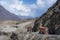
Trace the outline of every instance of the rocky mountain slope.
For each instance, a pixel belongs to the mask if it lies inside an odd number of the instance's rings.
[[[41,17],[36,20],[34,25],[33,30],[35,33],[38,29],[38,27],[43,26],[44,27],[48,27],[49,29],[49,34],[60,34],[60,0],[57,0],[57,1],[53,6],[49,8],[47,12],[42,15]]]
[[[20,20],[20,18],[16,15],[11,13],[5,9],[5,8],[0,5],[0,21],[12,20]]]

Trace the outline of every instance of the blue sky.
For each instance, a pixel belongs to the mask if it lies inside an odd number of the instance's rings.
[[[29,17],[27,16],[32,17],[37,17],[41,16],[44,12],[46,12],[48,8],[54,4],[57,0],[0,0],[0,5],[1,5],[6,9],[12,13],[18,15],[22,16],[26,16]]]

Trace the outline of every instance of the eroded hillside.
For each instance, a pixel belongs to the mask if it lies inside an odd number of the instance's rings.
[[[34,26],[33,31],[37,31],[38,29],[37,28],[41,26],[46,27],[50,28],[49,29],[49,34],[60,34],[60,0],[57,0],[57,1],[53,6],[49,8],[47,12],[45,13],[39,18],[35,21],[35,25]]]

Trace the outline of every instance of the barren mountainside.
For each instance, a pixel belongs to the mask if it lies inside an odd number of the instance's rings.
[[[11,20],[20,20],[20,19],[17,15],[13,14],[8,11],[3,7],[0,5],[0,21]]]
[[[37,19],[36,20],[34,24],[33,30],[35,33],[38,29],[37,28],[41,26],[46,27],[50,28],[49,29],[49,34],[58,34],[56,35],[60,34],[60,0],[57,0],[57,1],[53,6],[49,8],[47,12],[42,15],[42,16]]]

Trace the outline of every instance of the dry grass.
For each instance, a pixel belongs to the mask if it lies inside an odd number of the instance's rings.
[[[1,24],[4,25],[16,25],[16,23],[21,23],[18,21],[13,21],[10,20],[6,21],[0,22],[0,26]]]

